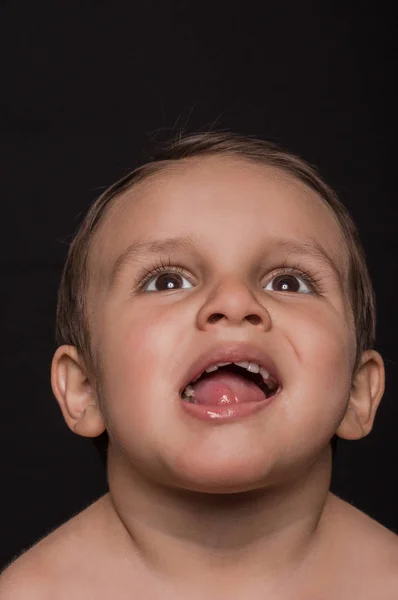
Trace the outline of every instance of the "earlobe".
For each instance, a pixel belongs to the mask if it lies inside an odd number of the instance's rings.
[[[345,415],[336,432],[339,437],[349,440],[359,439],[369,434],[372,429],[376,413],[378,407],[384,392],[385,378],[384,363],[379,353],[373,350],[367,350],[362,355],[360,364],[353,378],[349,403]]]
[[[51,383],[53,392],[58,402],[68,427],[77,434],[87,437],[96,437],[105,431],[105,423],[97,399],[94,387],[89,380],[82,358],[74,346],[65,345],[58,348],[54,355],[51,370]]]

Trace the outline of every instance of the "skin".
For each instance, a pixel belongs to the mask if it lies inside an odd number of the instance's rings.
[[[328,492],[331,473],[330,440],[334,433],[346,439],[358,439],[369,433],[385,386],[382,358],[374,350],[364,353],[354,377],[355,336],[347,289],[347,258],[338,223],[330,209],[308,188],[280,171],[230,157],[185,160],[140,184],[117,201],[97,235],[91,259],[93,276],[89,292],[92,335],[99,371],[94,382],[75,348],[66,345],[56,350],[52,370],[52,385],[68,426],[79,435],[96,436],[107,428],[110,440],[108,459],[109,494],[92,507],[79,525],[80,537],[93,541],[96,573],[106,572],[124,599],[120,582],[131,591],[143,586],[151,598],[201,598],[205,597],[258,598],[274,593],[284,598],[310,598],[327,589],[331,597],[350,597],[353,578],[346,568],[354,555],[352,546],[368,529],[380,555],[396,547],[392,534]],[[277,399],[264,410],[239,421],[217,425],[193,419],[182,411],[178,385],[193,363],[210,348],[232,342],[249,342],[271,354],[284,385]],[[159,240],[190,234],[195,246],[129,259],[111,280],[112,267],[130,244],[148,238]],[[307,293],[274,291],[271,282],[282,265],[295,267],[298,259],[300,271],[314,273],[319,283]],[[185,268],[179,285],[171,291],[146,291],[138,284],[159,260]],[[295,242],[317,242],[338,267],[340,276],[321,258],[293,253],[275,240],[281,238]],[[85,538],[81,532],[89,521],[92,527]],[[364,554],[361,567],[374,559]],[[153,290],[154,274],[146,283]]]

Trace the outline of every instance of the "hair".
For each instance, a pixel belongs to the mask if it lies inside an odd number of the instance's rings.
[[[375,339],[375,297],[363,250],[356,227],[350,215],[333,190],[324,181],[315,168],[297,156],[285,151],[273,143],[255,138],[226,132],[207,132],[184,136],[180,135],[166,144],[162,145],[150,161],[135,169],[107,189],[90,207],[70,246],[59,289],[56,322],[56,341],[58,345],[69,344],[77,348],[89,371],[95,372],[92,346],[90,340],[90,326],[87,307],[87,292],[90,279],[90,259],[94,237],[99,227],[105,220],[109,210],[117,198],[144,180],[152,177],[176,162],[197,157],[224,156],[236,157],[281,170],[316,192],[321,199],[330,207],[338,221],[348,252],[348,291],[356,334],[356,368],[362,352],[373,347]]]

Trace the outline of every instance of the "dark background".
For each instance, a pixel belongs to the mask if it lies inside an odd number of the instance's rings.
[[[372,434],[359,442],[339,442],[331,489],[389,528],[398,532],[397,445],[397,262],[398,237],[396,119],[396,22],[393,16],[393,3],[357,3],[265,2],[192,3],[180,1],[112,2],[94,0],[37,2],[12,1],[0,3],[1,108],[0,119],[1,169],[0,310],[2,339],[1,358],[1,565],[106,491],[105,474],[93,444],[69,432],[50,390],[49,369],[54,347],[54,318],[57,289],[68,243],[85,209],[105,187],[138,164],[155,139],[163,139],[180,128],[193,131],[214,126],[275,140],[315,164],[336,189],[358,223],[378,297],[378,348],[386,360],[387,388]]]

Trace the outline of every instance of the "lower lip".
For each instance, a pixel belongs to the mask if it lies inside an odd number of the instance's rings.
[[[190,415],[200,420],[216,423],[223,423],[238,420],[249,416],[258,413],[269,405],[278,394],[274,394],[274,395],[259,402],[251,402],[238,404],[224,405],[217,405],[211,406],[191,403],[180,400],[184,410]]]

